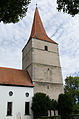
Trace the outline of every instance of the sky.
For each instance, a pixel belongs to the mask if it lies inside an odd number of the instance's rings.
[[[22,50],[25,45],[26,44],[31,32],[32,25],[34,16],[35,9],[36,7],[36,3],[38,4],[38,8],[41,19],[47,34],[52,40],[56,41],[59,45],[59,51],[60,61],[62,72],[63,80],[68,76],[79,76],[79,38],[79,16],[78,14],[73,17],[67,14],[62,12],[58,12],[56,8],[57,8],[57,5],[56,0],[31,0],[31,2],[28,7],[28,10],[25,17],[17,23],[13,24],[14,23],[7,24],[3,24],[3,22],[0,23],[0,67],[8,67],[20,69],[22,68]]]

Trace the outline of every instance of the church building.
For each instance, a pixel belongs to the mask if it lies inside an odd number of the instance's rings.
[[[45,93],[52,99],[56,99],[57,101],[59,94],[64,92],[63,89],[63,85],[61,69],[60,64],[59,58],[58,45],[57,43],[48,37],[43,26],[41,19],[39,15],[38,9],[36,6],[32,28],[30,37],[27,43],[23,49],[22,52],[22,68],[28,72],[33,82],[34,86],[34,93],[40,92]]]
[[[16,69],[10,68],[0,67],[0,119],[33,119],[33,116],[31,108],[32,100],[33,95],[38,92],[46,93],[52,99],[56,99],[57,101],[59,94],[64,92],[63,87],[62,75],[61,70],[59,58],[58,45],[58,43],[57,43],[48,37],[43,26],[41,19],[39,15],[38,8],[36,7],[31,33],[30,37],[27,42],[27,43],[23,49],[22,52],[22,70],[20,69]]]

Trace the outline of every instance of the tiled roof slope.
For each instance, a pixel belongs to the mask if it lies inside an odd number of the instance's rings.
[[[57,43],[49,38],[46,33],[42,23],[41,19],[39,15],[38,9],[37,6],[35,11],[33,23],[31,33],[29,40],[32,38],[34,38],[42,40],[56,44],[57,44]]]
[[[0,84],[7,85],[11,85],[24,86],[29,86],[33,87],[33,85],[29,75],[25,70],[23,70],[8,68],[0,67]]]

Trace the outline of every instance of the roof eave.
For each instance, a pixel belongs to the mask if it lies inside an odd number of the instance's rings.
[[[40,38],[40,39],[36,37],[32,36],[33,37],[30,37],[27,43],[28,44],[31,39],[34,38],[40,40],[51,43],[59,45],[57,44],[59,43],[57,43],[51,39],[49,38],[51,41],[44,40]]]
[[[10,84],[6,84],[0,83],[0,85],[5,86],[9,86],[20,87],[32,87],[33,89],[34,85],[31,86],[30,84],[30,86],[26,85],[20,85]]]

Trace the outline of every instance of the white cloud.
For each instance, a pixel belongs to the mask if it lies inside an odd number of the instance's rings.
[[[0,23],[0,66],[4,66],[10,67],[21,68],[21,51],[24,46],[26,43],[30,35],[33,19],[35,9],[35,5],[37,2],[38,6],[39,12],[44,26],[46,31],[50,38],[59,43],[59,48],[61,65],[63,74],[63,78],[64,78],[69,75],[74,75],[76,72],[78,76],[79,68],[79,61],[78,63],[79,57],[79,41],[78,43],[79,37],[79,15],[74,16],[76,17],[71,17],[70,15],[62,13],[57,11],[56,6],[56,0],[52,1],[54,0],[47,1],[49,0],[39,0],[41,1],[36,0],[32,0],[30,4],[29,3],[29,8],[26,17],[18,23],[14,24],[7,24]]]

